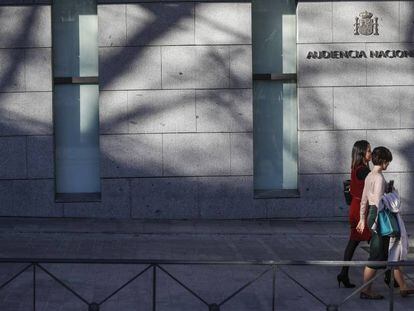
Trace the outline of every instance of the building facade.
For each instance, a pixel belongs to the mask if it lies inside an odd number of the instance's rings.
[[[366,138],[373,146],[384,145],[390,148],[394,157],[385,178],[393,179],[402,196],[405,214],[413,214],[412,199],[414,147],[414,4],[410,1],[293,1],[258,0],[248,1],[207,1],[53,0],[0,0],[0,216],[45,217],[94,217],[150,219],[233,219],[294,217],[309,218],[329,218],[344,217],[349,213],[342,194],[342,180],[349,178],[350,156],[353,142]]]

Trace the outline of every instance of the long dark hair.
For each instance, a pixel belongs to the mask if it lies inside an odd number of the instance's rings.
[[[352,160],[351,169],[355,169],[358,165],[360,165],[364,163],[363,161],[365,157],[365,155],[369,145],[369,142],[365,140],[359,140],[354,143],[352,151]]]

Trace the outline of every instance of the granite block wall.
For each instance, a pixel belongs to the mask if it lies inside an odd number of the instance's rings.
[[[100,133],[102,202],[54,203],[54,164],[51,62],[51,0],[0,0],[0,45],[0,216],[81,217],[132,218],[148,219],[217,218],[221,219],[286,217],[323,218],[346,217],[348,211],[342,199],[342,180],[349,177],[350,151],[355,140],[368,139],[373,146],[386,145],[393,151],[394,159],[385,177],[394,179],[402,195],[405,213],[413,214],[412,199],[414,152],[414,89],[413,58],[369,58],[369,50],[414,50],[414,4],[410,1],[299,1],[297,8],[297,40],[299,168],[299,198],[253,199],[253,136],[251,1],[202,1],[98,0],[100,76]],[[378,18],[379,35],[354,35],[355,17],[366,10]],[[350,50],[367,51],[368,58],[307,59],[308,51]]]
[[[411,203],[413,198],[410,190],[414,185],[412,181],[414,163],[413,108],[414,101],[413,80],[414,58],[410,57],[380,58],[370,57],[370,51],[403,50],[413,50],[414,34],[414,6],[412,1],[323,1],[316,3],[302,1],[298,5],[298,80],[300,156],[300,175],[306,179],[319,178],[322,172],[325,179],[333,178],[338,185],[343,178],[349,176],[350,154],[353,142],[358,139],[367,139],[373,147],[381,145],[389,147],[395,158],[389,167],[386,177],[394,180],[403,198],[403,209],[406,214],[414,214],[414,207]],[[378,18],[378,35],[354,35],[355,17],[366,10]],[[308,51],[343,51],[352,50],[365,51],[368,57],[333,59],[307,59]],[[329,214],[328,210],[333,209],[333,215],[347,215],[347,209],[343,207],[340,191],[333,205],[319,205]],[[326,182],[326,191],[335,193],[336,184]]]
[[[52,89],[51,46],[51,13],[50,6],[44,5],[34,6],[0,6],[0,158],[0,216],[25,216],[58,217],[63,216],[63,205],[54,202],[54,167],[53,144]],[[26,4],[22,1],[16,4]]]
[[[114,189],[103,195],[102,203],[64,203],[64,215],[86,217],[89,209],[93,217],[172,218],[227,218],[266,217],[265,204],[256,207],[253,199],[252,82],[251,47],[251,3],[174,2],[132,3],[126,2],[98,5],[100,68],[100,141],[102,165],[103,192],[107,191],[113,182],[120,188],[120,212],[115,207]]]

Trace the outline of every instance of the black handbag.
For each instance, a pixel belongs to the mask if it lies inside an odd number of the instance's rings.
[[[350,188],[351,180],[348,179],[343,181],[343,189],[345,200],[347,205],[350,205],[352,201],[352,196],[350,190]]]

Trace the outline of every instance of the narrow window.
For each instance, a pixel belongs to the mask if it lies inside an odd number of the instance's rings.
[[[98,77],[98,28],[96,0],[54,0],[52,8],[53,14],[53,65],[54,87],[53,103],[54,115],[55,147],[56,193],[56,201],[84,201],[100,199],[100,168],[99,145],[99,121],[98,98],[99,94]]]
[[[297,185],[298,173],[297,160],[298,138],[297,123],[296,74],[296,0],[281,1],[267,0],[252,0],[253,40],[253,88],[254,102],[253,106],[254,116],[254,181],[255,197],[273,197],[298,196]]]

